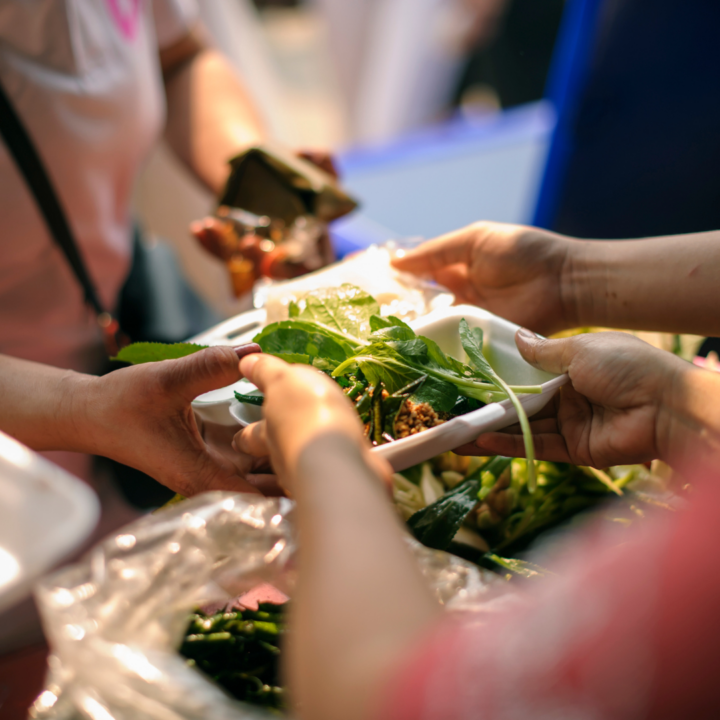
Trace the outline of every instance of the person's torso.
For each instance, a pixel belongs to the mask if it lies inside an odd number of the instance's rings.
[[[61,200],[92,277],[106,307],[112,309],[131,260],[130,205],[133,185],[140,166],[159,134],[164,120],[164,100],[151,4],[140,0],[0,0],[0,80],[36,145]],[[79,370],[91,370],[99,336],[93,319],[82,302],[82,292],[64,257],[55,245],[24,182],[2,142],[0,146],[0,306],[0,352]]]

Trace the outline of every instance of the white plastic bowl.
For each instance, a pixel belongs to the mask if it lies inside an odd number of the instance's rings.
[[[26,596],[37,579],[74,551],[89,535],[99,519],[99,503],[93,491],[84,483],[0,431],[0,555],[0,612]]]
[[[567,375],[556,376],[533,368],[520,356],[515,343],[515,334],[518,326],[477,307],[462,305],[438,310],[409,323],[417,333],[436,341],[444,352],[463,361],[468,360],[461,344],[458,330],[460,319],[465,318],[470,326],[483,328],[485,340],[485,354],[494,368],[510,385],[542,385],[542,394],[519,395],[520,401],[530,417],[546,405],[559,388],[568,381]],[[441,425],[418,434],[373,448],[373,452],[385,458],[396,471],[404,469],[473,440],[481,433],[500,429],[518,422],[517,413],[508,399],[457,417]],[[244,426],[262,418],[262,408],[237,402],[231,392],[223,397],[222,403],[229,402],[229,413],[239,425]],[[247,382],[244,389],[237,391],[246,393],[256,389]]]

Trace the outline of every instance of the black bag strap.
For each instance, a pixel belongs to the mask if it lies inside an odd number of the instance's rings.
[[[52,237],[65,256],[84,294],[84,300],[97,316],[98,323],[103,331],[106,347],[111,354],[116,354],[119,328],[118,323],[103,306],[86,266],[69,224],[65,213],[48,174],[32,140],[1,84],[0,85],[0,132],[10,153],[33,195]]]

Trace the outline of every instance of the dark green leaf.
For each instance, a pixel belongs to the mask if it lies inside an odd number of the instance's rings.
[[[437,412],[451,412],[456,405],[458,397],[458,390],[456,386],[450,382],[439,380],[433,377],[427,377],[419,388],[411,395],[411,400],[416,403],[427,403]]]
[[[463,415],[478,409],[484,406],[484,403],[476,399],[463,396],[459,396],[456,403],[450,412],[454,415]]]
[[[481,328],[470,328],[466,320],[464,318],[460,320],[459,331],[460,337],[463,348],[467,354],[471,365],[484,377],[490,380],[494,380],[497,377],[495,372],[483,354],[483,332]]]
[[[290,317],[315,322],[344,335],[349,336],[352,341],[363,341],[371,333],[371,316],[379,314],[380,308],[376,300],[360,288],[350,284],[344,284],[339,287],[321,289],[314,291],[290,306]]]
[[[375,343],[362,349],[361,353],[352,357],[352,363],[348,363],[347,372],[354,365],[359,366],[369,383],[374,385],[381,381],[391,395],[419,376],[423,373],[408,365],[401,355],[386,343]],[[342,368],[337,368],[334,374],[345,374]]]
[[[184,357],[206,348],[207,346],[188,343],[167,344],[150,342],[134,343],[120,350],[116,356],[110,359],[116,361],[120,361],[134,365],[171,359],[176,359]]]
[[[334,367],[353,354],[355,348],[351,345],[341,336],[314,323],[303,320],[293,319],[272,324],[263,329],[253,340],[260,345],[263,351],[273,355],[286,356],[309,356],[310,360],[318,356]]]
[[[369,343],[378,340],[411,340],[417,336],[409,326],[401,320],[393,316],[385,318],[375,315],[370,318],[370,325],[373,332],[368,339]]]
[[[234,395],[237,401],[242,403],[247,404],[258,406],[262,406],[264,402],[264,395],[256,395],[242,394],[235,391]]]
[[[313,364],[312,359],[309,355],[305,354],[289,353],[277,353],[275,356],[291,364]]]
[[[395,436],[395,423],[399,412],[405,402],[406,398],[394,396],[390,396],[382,402],[383,426],[383,432],[394,438]]]
[[[407,522],[410,529],[418,540],[428,547],[443,550],[447,548],[465,519],[477,504],[477,494],[479,487],[479,480],[471,478],[465,480],[456,487],[435,502],[412,515]]]

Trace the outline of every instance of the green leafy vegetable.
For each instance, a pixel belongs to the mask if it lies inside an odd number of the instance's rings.
[[[256,395],[242,394],[235,391],[234,395],[237,400],[242,403],[257,406],[262,406],[264,403],[264,399],[265,399],[263,395]]]
[[[532,433],[527,414],[514,391],[492,368],[483,353],[483,331],[479,328],[470,328],[464,317],[460,322],[459,331],[462,345],[469,358],[470,362],[481,375],[497,385],[499,389],[505,392],[516,410],[523,434],[523,438],[528,466],[528,481],[530,493],[535,491],[537,483],[534,461],[535,454]]]
[[[360,343],[350,340],[341,333],[309,321],[300,319],[292,319],[269,325],[252,339],[259,344],[263,352],[284,357],[300,356],[309,359],[310,365],[317,358],[330,368],[335,368],[355,352]]]
[[[121,349],[115,357],[110,359],[114,361],[119,361],[135,365],[171,359],[176,359],[184,357],[206,348],[207,346],[188,343],[167,344],[150,342],[138,342]]]
[[[416,538],[425,545],[430,548],[445,550],[453,539],[465,519],[477,504],[477,494],[480,481],[476,478],[464,481],[435,502],[412,515],[407,522],[409,528]]]
[[[462,482],[433,503],[412,515],[407,522],[408,526],[418,540],[428,547],[443,550],[447,549],[463,523],[472,510],[477,506],[480,487],[491,477],[496,481],[510,465],[512,459],[498,456],[494,458],[483,468],[472,474]]]
[[[380,314],[380,306],[374,298],[359,288],[350,284],[344,284],[337,288],[329,288],[316,290],[295,303],[291,303],[289,310],[290,319],[296,318],[313,322],[343,335],[353,342],[361,342],[371,331],[371,316]]]
[[[394,316],[380,317],[378,304],[370,295],[350,285],[315,291],[290,306],[290,319],[269,325],[253,339],[264,351],[294,362],[309,364],[329,374],[345,388],[353,387],[352,393],[348,392],[364,422],[372,421],[368,436],[376,443],[394,438],[394,422],[404,404],[394,401],[390,402],[368,392],[371,387],[384,389],[390,395],[405,394],[405,388],[416,383],[412,393],[405,398],[416,405],[427,404],[438,414],[458,414],[476,409],[482,404],[510,398],[516,408],[525,434],[526,450],[532,461],[533,450],[527,417],[515,393],[541,393],[540,386],[510,386],[498,376],[484,357],[482,351],[483,336],[481,330],[471,330],[464,319],[459,326],[461,340],[470,360],[469,364],[445,354],[435,341],[416,334],[406,323]],[[531,488],[535,484],[531,470]]]

